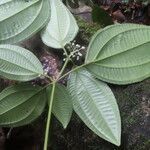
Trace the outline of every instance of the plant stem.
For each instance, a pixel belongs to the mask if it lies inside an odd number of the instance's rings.
[[[65,77],[74,71],[78,70],[79,69],[86,66],[87,65],[89,64],[84,64],[82,65],[77,67],[69,71],[63,75],[58,79],[58,81]]]
[[[68,58],[68,54],[65,48],[62,46],[64,48],[62,48],[67,58]]]
[[[49,130],[50,130],[49,127],[50,129],[51,117],[52,107],[54,98],[55,90],[55,88],[57,80],[55,81],[52,80],[52,78],[46,75],[46,77],[50,79],[50,81],[53,81],[52,86],[52,90],[51,94],[49,107],[47,119],[46,128],[45,135],[44,146],[44,150],[47,150],[48,144]],[[63,48],[64,51],[67,57],[65,62],[59,74],[58,78],[58,80],[60,76],[61,76],[65,69],[70,59],[65,48]]]
[[[44,76],[46,77],[52,82],[53,81],[52,77],[51,77],[47,75]]]
[[[50,100],[49,108],[48,112],[47,121],[45,135],[44,146],[44,150],[47,150],[48,144],[49,131],[50,127],[51,117],[52,107],[54,96],[56,83],[54,81],[52,85],[52,90]]]
[[[63,73],[69,61],[69,58],[67,58],[59,74],[58,78],[59,80],[59,78]]]
[[[57,78],[57,82],[58,81],[60,77],[63,73],[70,59],[70,57],[67,52],[65,48],[63,46],[63,50],[66,56],[67,57],[63,66]]]

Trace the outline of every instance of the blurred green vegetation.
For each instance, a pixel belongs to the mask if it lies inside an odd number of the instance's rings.
[[[80,31],[79,35],[80,39],[86,43],[87,44],[88,44],[91,38],[98,30],[102,29],[102,26],[100,24],[91,22],[87,22],[82,19],[78,17],[76,17],[78,25],[80,29]]]

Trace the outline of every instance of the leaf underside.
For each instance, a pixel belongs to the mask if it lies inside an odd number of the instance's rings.
[[[62,2],[61,0],[50,0],[51,4],[51,17],[49,22],[47,26],[43,31],[41,37],[42,37],[42,41],[48,46],[55,48],[62,48],[68,43],[74,39],[78,31],[78,27],[76,22],[73,16],[67,8]]]
[[[44,108],[46,103],[46,94],[42,88],[38,86],[32,87],[34,86],[30,85],[24,84],[26,85],[17,85],[9,87],[4,90],[0,93],[0,126],[7,127],[15,127],[24,125],[28,124],[32,122],[38,117],[40,116],[43,111]]]
[[[71,99],[69,93],[66,88],[65,86],[58,84],[56,84],[54,99],[52,108],[52,112],[54,115],[60,122],[63,126],[65,128],[66,128],[71,118],[72,112],[73,111]],[[49,101],[51,93],[52,88],[51,85],[47,88],[48,104],[49,102]]]
[[[45,26],[48,21],[50,17],[50,4],[49,0],[28,0],[30,1],[22,0],[4,0],[0,2],[0,44],[6,44],[17,43],[17,42],[25,40],[25,39],[30,37],[40,30],[41,28]]]
[[[40,62],[34,54],[27,50],[18,46],[8,45],[0,45],[0,75],[6,78],[13,80],[24,81],[28,81],[37,78],[38,76],[43,74],[43,70],[42,66]]]
[[[141,25],[131,24],[124,24],[120,25],[115,25],[108,27],[101,31],[95,34],[89,45],[85,63],[89,64],[88,66],[87,64],[87,69],[91,72],[98,78],[104,81],[116,84],[127,84],[141,81],[149,77],[150,75],[150,27]]]
[[[68,89],[71,95],[73,103],[73,107],[75,111],[85,124],[94,132],[99,136],[104,139],[114,144],[119,145],[120,145],[121,124],[119,112],[117,104],[114,96],[109,87],[103,82],[94,79],[92,75],[84,69],[83,68],[79,70],[72,73],[70,77],[68,85]]]

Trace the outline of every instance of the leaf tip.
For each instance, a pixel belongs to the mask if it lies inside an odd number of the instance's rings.
[[[119,136],[113,140],[112,143],[119,147],[121,144],[121,137]]]
[[[63,128],[66,129],[67,128],[67,124],[63,124]]]

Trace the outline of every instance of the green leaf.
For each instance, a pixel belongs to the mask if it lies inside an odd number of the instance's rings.
[[[0,75],[7,78],[12,80],[25,81],[31,80],[37,78],[38,76],[43,74],[43,71],[42,66],[40,62],[34,54],[27,50],[23,48],[17,46],[9,45],[0,45]]]
[[[28,84],[25,84],[21,85],[17,85],[9,87],[4,90],[0,93],[0,126],[15,127],[25,125],[30,123],[40,116],[43,111],[44,107],[45,109],[46,99],[46,93],[43,88],[42,88],[38,86],[33,86]]]
[[[78,31],[78,27],[75,20],[73,16],[70,12],[62,2],[61,0],[50,0],[51,4],[51,17],[50,21],[47,26],[43,32],[41,36],[42,36],[42,41],[48,46],[55,48],[62,48],[68,43],[74,39]]]
[[[150,75],[150,27],[141,25],[131,24],[123,24],[121,25],[114,25],[104,29],[104,30],[97,32],[94,36],[89,45],[87,54],[85,62],[90,65],[87,65],[87,69],[91,72],[98,78],[104,81],[117,84],[125,84],[137,82],[141,81],[144,79],[148,78]]]
[[[49,0],[2,0],[0,3],[0,43],[2,44],[6,44],[15,43],[23,40],[29,37],[30,37],[44,27],[49,20],[50,16],[50,4]]]
[[[93,6],[92,14],[92,18],[93,22],[99,23],[100,25],[105,26],[112,25],[113,23],[112,17],[104,10],[98,6],[96,5]]]
[[[99,136],[104,139],[114,144],[119,146],[120,144],[121,124],[119,112],[117,104],[114,96],[110,88],[103,82],[97,80],[93,78],[93,77],[89,72],[82,68],[82,70],[80,69],[72,73],[69,80],[68,86],[68,90],[69,90],[72,97],[73,105],[73,107],[75,111],[86,125],[94,132]]]
[[[52,108],[52,112],[59,121],[60,121],[64,128],[66,128],[71,118],[72,113],[73,109],[72,106],[72,102],[69,94],[65,86],[58,84],[56,84],[54,99]],[[48,104],[49,102],[49,101],[51,93],[52,88],[51,85],[47,88]]]

